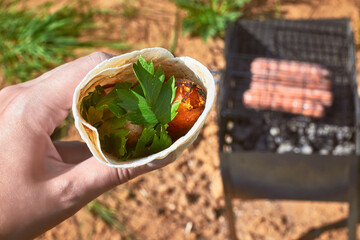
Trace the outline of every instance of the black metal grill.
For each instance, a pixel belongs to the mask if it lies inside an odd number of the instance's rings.
[[[322,19],[320,20],[273,20],[267,21],[241,20],[230,26],[227,31],[225,48],[226,68],[220,81],[218,102],[220,131],[219,132],[221,167],[228,211],[231,210],[231,197],[337,201],[348,201],[351,207],[349,225],[351,229],[348,237],[354,238],[357,215],[357,172],[359,148],[359,100],[357,96],[355,53],[353,36],[348,19]],[[252,109],[245,106],[243,100],[243,94],[249,87],[252,75],[250,69],[252,61],[259,57],[286,60],[292,60],[320,64],[329,70],[332,86],[333,104],[327,108],[323,117],[317,118],[277,111]],[[284,148],[285,142],[292,150],[280,151],[280,147]],[[230,227],[235,227],[230,222]],[[229,214],[230,220],[233,214]]]
[[[227,65],[222,87],[223,95],[221,105],[222,131],[220,144],[228,150],[257,150],[257,149],[239,145],[234,141],[229,143],[224,136],[232,136],[231,130],[225,126],[229,121],[234,121],[238,125],[243,125],[247,123],[252,123],[247,127],[254,127],[254,133],[249,135],[256,141],[256,137],[262,137],[259,133],[259,126],[265,132],[270,130],[273,125],[287,126],[286,122],[305,122],[304,128],[308,128],[309,124],[316,124],[317,129],[326,128],[334,126],[348,126],[353,136],[349,140],[354,143],[356,119],[355,99],[356,93],[354,47],[352,34],[347,20],[337,20],[269,21],[264,22],[254,21],[240,21],[235,23],[227,33],[226,54]],[[252,61],[258,57],[268,57],[278,59],[295,60],[321,64],[330,70],[333,93],[333,104],[327,109],[324,117],[317,119],[280,112],[248,109],[244,106],[242,98],[244,93],[249,87],[251,77],[250,66]],[[291,136],[293,141],[299,141],[300,136]],[[333,133],[329,133],[328,137],[333,138]],[[265,120],[272,119],[273,123]],[[267,150],[272,150],[270,145]]]

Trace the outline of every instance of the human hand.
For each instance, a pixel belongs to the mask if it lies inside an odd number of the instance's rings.
[[[71,108],[73,92],[77,85],[89,71],[102,61],[112,56],[104,53],[94,53],[88,56],[83,57],[54,69],[34,80],[5,88],[0,91],[0,124],[1,128],[0,143],[1,148],[0,155],[0,239],[26,239],[33,238],[53,227],[75,213],[87,203],[106,191],[139,175],[166,165],[169,161],[162,161],[130,169],[112,168],[100,163],[92,156],[84,143],[76,142],[52,142],[50,136],[53,131],[67,116]]]

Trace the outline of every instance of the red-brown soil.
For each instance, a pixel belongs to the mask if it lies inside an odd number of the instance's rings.
[[[124,231],[119,231],[113,226],[107,225],[99,216],[95,216],[84,207],[75,215],[36,239],[141,239],[158,240],[173,239],[228,239],[228,230],[224,210],[225,206],[219,164],[216,113],[214,107],[198,140],[182,154],[180,158],[172,164],[164,168],[139,177],[104,194],[97,199],[100,203],[112,209],[115,217],[123,225]],[[233,201],[238,239],[250,240],[269,239],[299,239],[314,228],[318,228],[345,218],[348,213],[348,207],[346,203],[294,201],[244,200],[238,199]],[[108,29],[109,38],[126,40],[135,49],[158,46],[169,48],[175,19],[176,8],[174,4],[165,0],[156,1],[140,0],[132,3],[141,10],[132,18],[114,17],[100,22],[102,27]],[[304,0],[300,1],[282,0],[280,10],[284,19],[349,17],[358,42],[358,34],[360,23],[360,3],[356,0]],[[181,35],[175,52],[176,56],[190,56],[200,61],[210,69],[220,70],[226,66],[223,56],[224,44],[221,39],[210,40],[206,44],[199,38],[193,38]],[[312,233],[308,239],[336,240],[346,239],[347,228],[340,228],[323,232],[317,231],[317,237]],[[121,11],[125,6],[121,2],[107,0],[105,1],[93,1],[95,6]],[[70,128],[68,139],[80,139],[75,129]],[[267,9],[273,7],[273,1],[263,1]],[[111,51],[114,55],[122,53]],[[358,226],[358,236],[360,239],[360,230]],[[358,60],[358,72],[360,72],[360,66]],[[111,50],[104,48],[104,52]]]

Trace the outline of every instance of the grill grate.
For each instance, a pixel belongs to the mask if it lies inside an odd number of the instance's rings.
[[[355,154],[356,116],[355,98],[356,88],[356,76],[353,37],[348,20],[344,19],[326,20],[280,20],[264,21],[242,20],[235,23],[228,29],[226,39],[226,58],[227,66],[221,83],[220,102],[220,151],[228,152],[237,151],[268,151],[280,153],[289,152],[307,154],[317,153],[322,154],[344,155]],[[249,89],[252,77],[251,70],[251,64],[253,60],[260,57],[284,60],[292,60],[320,64],[329,70],[332,89],[333,102],[331,106],[326,108],[324,116],[320,118],[316,118],[276,111],[266,110],[257,110],[246,107],[243,102],[243,93]]]

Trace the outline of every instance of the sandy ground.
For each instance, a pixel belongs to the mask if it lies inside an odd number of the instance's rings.
[[[87,208],[83,208],[75,215],[36,239],[50,239],[156,239],[160,240],[171,239],[228,239],[228,229],[225,217],[223,189],[219,166],[216,113],[214,108],[199,138],[190,148],[186,150],[176,162],[164,168],[137,178],[100,196],[97,201],[112,210],[113,216],[117,219],[121,226],[117,228],[104,222],[99,216],[95,215]],[[312,239],[333,240],[346,239],[347,229],[343,227],[322,232],[320,228],[345,218],[348,213],[348,206],[344,203],[338,203],[295,201],[243,200],[237,199],[233,201],[238,239],[253,240],[264,239]],[[109,29],[107,36],[112,39],[124,39],[136,49],[157,46],[169,48],[174,29],[176,8],[173,3],[163,0],[157,1],[139,0],[131,3],[141,11],[133,18],[114,18],[98,21],[103,28]],[[357,32],[360,24],[360,2],[353,0],[306,0],[300,1],[282,0],[280,8],[283,17],[292,19],[346,17],[351,19],[352,29]],[[181,35],[175,52],[176,56],[190,56],[201,61],[210,69],[221,70],[226,66],[223,56],[224,43],[221,39],[209,40],[206,44],[200,39]],[[124,10],[124,3],[108,0],[100,2],[94,1],[94,6],[105,7],[118,11]],[[75,129],[71,128],[67,140],[80,139]],[[257,1],[271,8],[274,1]],[[122,52],[111,51],[114,55]],[[360,230],[358,226],[358,236],[360,240]],[[103,51],[110,51],[104,47]]]

